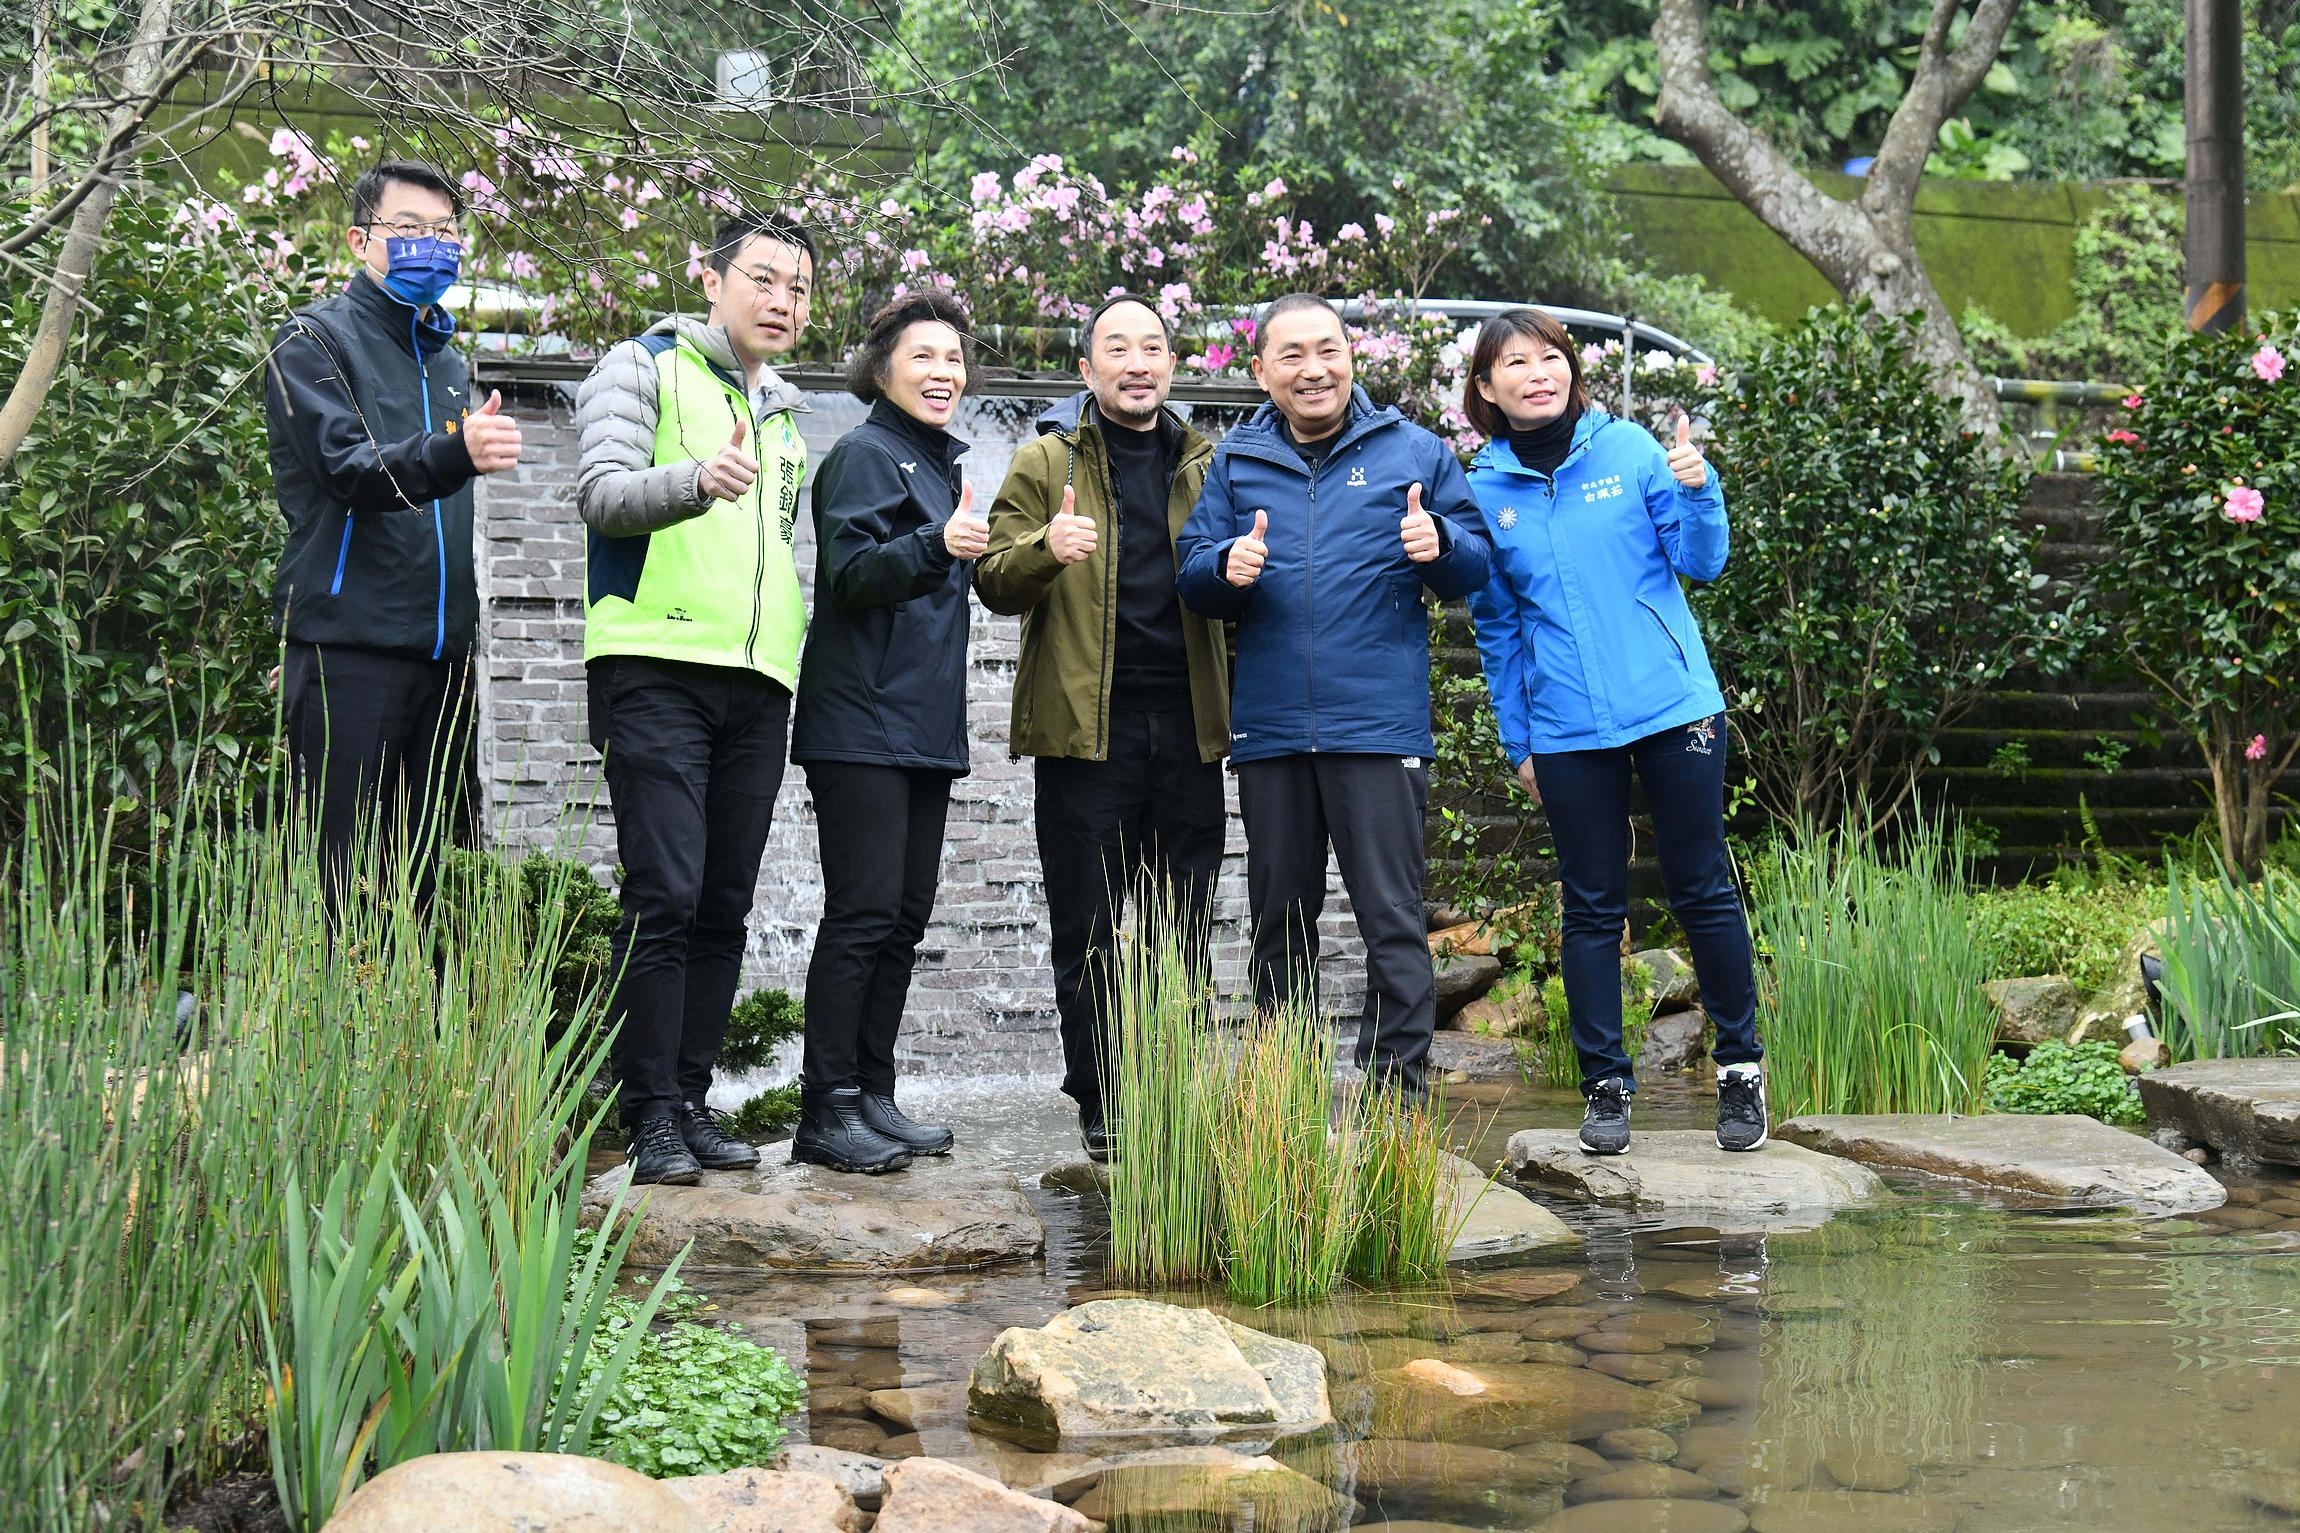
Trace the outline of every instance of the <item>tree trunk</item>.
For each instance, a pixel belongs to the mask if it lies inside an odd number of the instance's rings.
[[[72,325],[102,245],[104,226],[118,192],[121,174],[106,174],[74,211],[58,256],[41,317],[19,373],[0,412],[0,470],[12,462],[45,403],[67,353]],[[135,116],[156,75],[171,15],[172,0],[143,0],[136,34],[131,44],[121,90],[122,101],[107,126],[107,143],[135,127]]]
[[[1967,423],[1995,438],[2001,432],[2002,410],[1971,359],[1951,314],[1917,257],[1913,237],[1914,200],[1925,162],[1942,122],[1968,97],[1994,60],[2017,0],[1980,0],[1961,42],[1952,50],[1947,43],[1959,0],[1937,0],[1920,49],[1916,74],[1895,113],[1858,201],[1847,205],[1825,195],[1775,146],[1722,105],[1709,72],[1704,0],[1661,0],[1652,29],[1661,84],[1657,120],[1662,132],[1691,149],[1730,192],[1810,262],[1848,301],[1868,300],[1882,313],[1913,317],[1917,352],[1961,402]]]

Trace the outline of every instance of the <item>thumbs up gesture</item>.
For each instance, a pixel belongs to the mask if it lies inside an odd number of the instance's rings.
[[[977,559],[987,550],[989,538],[988,521],[973,512],[973,488],[969,485],[963,488],[957,507],[943,526],[943,540],[947,549],[956,559]]]
[[[1436,559],[1441,551],[1440,538],[1434,521],[1422,506],[1422,485],[1417,482],[1409,487],[1407,499],[1407,514],[1400,522],[1401,536],[1408,558],[1415,563],[1425,563]]]
[[[732,501],[746,492],[757,478],[759,467],[756,459],[743,448],[748,424],[738,417],[730,441],[711,458],[705,461],[699,475],[698,484],[705,496],[714,499]]]
[[[1098,545],[1098,531],[1091,518],[1078,515],[1075,510],[1076,498],[1074,487],[1065,485],[1060,508],[1048,525],[1046,547],[1060,563],[1066,566],[1080,562],[1094,553]]]
[[[521,460],[522,444],[520,428],[514,419],[501,413],[501,391],[494,390],[478,410],[467,413],[461,425],[461,434],[474,471],[484,476],[515,467]]]
[[[1233,540],[1226,561],[1225,576],[1232,586],[1242,588],[1252,587],[1258,579],[1267,557],[1267,514],[1265,510],[1256,510],[1252,532]]]
[[[1682,412],[1677,415],[1675,444],[1667,454],[1668,466],[1679,483],[1686,488],[1699,488],[1706,482],[1707,466],[1700,449],[1692,443],[1690,418]]]

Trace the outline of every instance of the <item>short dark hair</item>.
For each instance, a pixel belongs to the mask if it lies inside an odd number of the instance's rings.
[[[798,248],[805,253],[811,266],[817,262],[817,253],[811,237],[795,219],[778,212],[736,214],[722,221],[714,234],[708,266],[724,277],[747,241],[754,237],[763,237]]]
[[[846,384],[851,394],[867,404],[881,399],[894,354],[904,332],[913,324],[935,322],[949,325],[961,336],[966,385],[970,391],[975,383],[975,344],[969,311],[954,294],[942,289],[927,289],[906,294],[887,303],[872,317],[861,345],[847,363]]]
[[[1170,349],[1175,341],[1172,324],[1152,300],[1127,290],[1120,290],[1110,294],[1089,315],[1082,333],[1083,347],[1091,353],[1100,320],[1113,309],[1128,304],[1142,305],[1158,320],[1166,343]]]
[[[1489,440],[1506,436],[1511,428],[1504,411],[1483,397],[1476,384],[1488,380],[1507,342],[1526,339],[1558,349],[1568,358],[1572,377],[1568,405],[1575,411],[1587,411],[1589,401],[1577,345],[1562,323],[1545,311],[1528,307],[1507,310],[1485,321],[1480,327],[1470,362],[1468,380],[1464,389],[1463,410],[1472,426]]]
[[[466,202],[461,189],[438,167],[427,161],[415,159],[388,159],[363,172],[354,181],[350,195],[351,223],[353,227],[363,227],[373,223],[388,186],[395,183],[413,185],[442,195],[449,201],[453,214],[460,219],[466,209]]]
[[[1277,298],[1264,308],[1254,328],[1252,354],[1259,357],[1265,353],[1270,325],[1277,319],[1290,313],[1316,309],[1339,321],[1341,315],[1331,302],[1320,296],[1305,292],[1292,292]]]

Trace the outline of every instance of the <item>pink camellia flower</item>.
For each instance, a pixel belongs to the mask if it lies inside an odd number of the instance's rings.
[[[2141,440],[2136,434],[2128,430],[2122,428],[2108,432],[2105,436],[2105,440],[2112,443],[2138,445]]]
[[[2264,507],[2264,498],[2261,492],[2254,488],[2238,484],[2228,489],[2224,503],[2224,514],[2233,522],[2250,523],[2261,519]]]
[[[2246,759],[2252,761],[2263,760],[2267,753],[2267,744],[2264,734],[2256,734],[2246,747],[2244,754]]]
[[[2122,407],[2128,410],[2137,410],[2143,406],[2143,390],[2136,389],[2122,400]]]
[[[2279,381],[2285,372],[2286,358],[2273,344],[2264,341],[2261,347],[2249,358],[2256,377],[2262,381],[2272,383]]]
[[[1717,377],[1717,370],[1713,364],[1704,363],[1697,368],[1695,376],[1697,385],[1706,388],[1714,385]]]

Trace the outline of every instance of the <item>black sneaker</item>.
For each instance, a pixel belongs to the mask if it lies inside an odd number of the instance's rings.
[[[877,1174],[903,1169],[912,1163],[912,1154],[905,1146],[875,1131],[864,1119],[860,1088],[848,1087],[815,1094],[803,1092],[801,1117],[793,1139],[790,1157],[793,1164],[812,1164],[843,1172]]]
[[[1631,1090],[1623,1079],[1616,1077],[1599,1081],[1588,1093],[1584,1119],[1579,1134],[1579,1147],[1583,1152],[1594,1155],[1617,1155],[1625,1152],[1630,1146]]]
[[[1767,1142],[1768,1112],[1762,1068],[1754,1062],[1727,1067],[1718,1074],[1718,1112],[1715,1140],[1721,1149],[1735,1152],[1754,1150]]]
[[[1105,1163],[1109,1160],[1118,1136],[1105,1117],[1090,1117],[1082,1110],[1080,1122],[1081,1141],[1089,1160],[1096,1163]]]
[[[954,1134],[946,1127],[917,1124],[902,1113],[892,1095],[863,1091],[861,1109],[863,1121],[876,1133],[901,1145],[915,1155],[940,1155],[949,1153],[954,1145]]]
[[[679,1120],[684,1144],[703,1168],[713,1170],[749,1169],[760,1164],[760,1155],[755,1146],[734,1136],[728,1130],[729,1116],[713,1110],[703,1103],[687,1102]]]
[[[670,1113],[660,1113],[641,1120],[633,1131],[629,1152],[632,1185],[692,1185],[701,1181],[702,1167],[684,1142],[677,1119]]]

